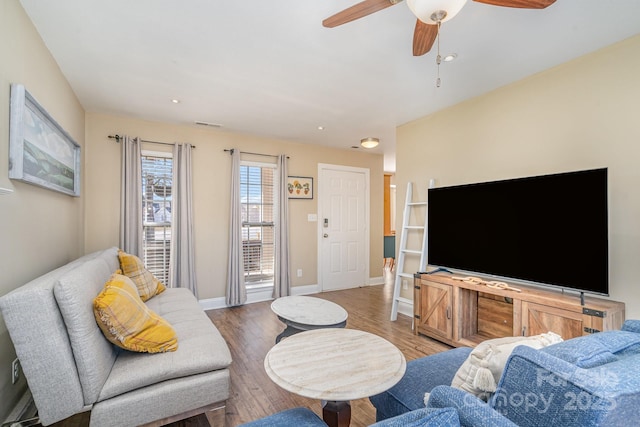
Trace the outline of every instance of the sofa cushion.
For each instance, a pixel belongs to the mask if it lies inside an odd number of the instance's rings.
[[[521,345],[539,349],[563,341],[560,336],[552,332],[528,337],[507,337],[487,340],[479,344],[469,355],[466,361],[461,365],[452,381],[451,386],[465,391],[486,401],[490,394],[494,392],[508,358],[514,348]]]
[[[444,384],[450,384],[460,365],[465,361],[472,349],[467,347],[460,347],[407,362],[405,374],[399,382],[387,391],[371,397],[370,400],[376,408],[376,420],[379,421],[425,407],[424,398],[425,392],[430,392],[432,388]]]
[[[159,352],[174,351],[179,347],[175,331],[169,323],[151,310],[142,302],[132,281],[126,276],[114,273],[94,301],[94,311],[96,320],[105,337],[114,344],[124,349],[139,352],[155,353]]]
[[[537,350],[522,346],[515,349],[508,362],[496,392],[490,402],[492,407],[518,425],[525,426],[537,426],[556,425],[581,427],[592,426],[619,426],[636,425],[640,412],[640,372],[636,367],[640,365],[640,354],[628,354],[614,362],[591,369],[582,369],[571,363],[554,356],[546,351],[552,347]]]
[[[640,353],[640,334],[634,332],[624,331],[607,331],[579,337],[543,349],[547,353],[581,368],[592,368],[616,361],[622,355],[629,353]]]
[[[631,332],[640,333],[640,320],[634,319],[629,319],[624,322],[624,323],[621,329],[622,331],[626,331]]]
[[[497,411],[493,409],[485,402],[459,389],[443,385],[433,388],[427,407],[430,408],[456,408],[459,419],[460,425],[464,427],[517,427],[516,425]]]
[[[89,427],[127,427],[144,425],[151,422],[155,427],[164,424],[167,419],[179,414],[199,412],[193,411],[216,402],[223,404],[229,396],[229,369],[222,369],[216,371],[174,379],[132,390],[109,399],[99,401],[92,407]],[[186,421],[169,424],[175,426],[194,426],[199,424]],[[153,358],[160,354],[136,353],[130,353],[149,358]]]
[[[98,400],[103,400],[139,388],[169,380],[227,368],[231,362],[231,355],[224,339],[208,317],[202,310],[197,300],[189,290],[184,288],[169,288],[164,292],[151,299],[147,305],[172,324],[180,344],[178,351],[152,354],[127,352],[120,352]]]
[[[1,297],[0,298],[0,310],[28,383],[42,423],[48,425],[82,411],[85,403],[76,363],[63,317],[54,294],[54,287],[60,277],[86,262],[111,252],[116,260],[116,250],[109,249],[85,255],[39,277]],[[64,394],[64,399],[57,398]]]
[[[118,252],[118,256],[123,273],[131,279],[137,287],[139,295],[142,301],[146,301],[156,295],[161,293],[165,290],[165,286],[149,271],[145,267],[142,261],[136,256],[120,250]]]
[[[278,427],[285,426],[308,427],[326,427],[326,425],[321,418],[308,408],[300,407],[296,408],[285,410],[248,423],[242,424],[241,427]]]
[[[105,338],[102,332],[96,323],[92,306],[93,300],[103,287],[105,282],[111,276],[110,266],[102,259],[98,258],[87,262],[61,276],[54,286],[54,294],[59,308],[64,320],[78,371],[78,375],[82,386],[84,401],[87,405],[95,402],[116,358],[116,350]]]
[[[460,426],[460,423],[457,411],[453,408],[422,408],[391,418],[373,424],[369,427],[426,427],[430,426],[447,427],[455,427]]]

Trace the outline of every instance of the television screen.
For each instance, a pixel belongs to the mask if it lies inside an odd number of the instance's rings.
[[[608,295],[608,239],[607,168],[585,171],[428,189],[428,261],[430,265],[469,272],[516,279],[593,293]]]

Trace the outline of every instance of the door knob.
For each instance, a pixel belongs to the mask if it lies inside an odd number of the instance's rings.
[[[328,234],[326,232],[323,236],[324,238],[328,238]]]

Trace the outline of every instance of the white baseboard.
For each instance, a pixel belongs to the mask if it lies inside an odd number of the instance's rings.
[[[413,319],[413,304],[400,301],[399,300],[398,307],[398,313],[401,314],[408,316]]]
[[[247,299],[246,304],[272,300],[272,290],[270,289],[260,289],[251,291],[247,293]],[[227,308],[226,299],[225,297],[216,297],[218,298],[202,299],[198,301],[203,310],[210,310],[223,308]],[[291,295],[309,295],[321,293],[322,291],[319,284],[291,287]],[[368,278],[367,285],[375,285],[384,283],[384,278],[381,277]],[[410,304],[407,310],[408,315],[412,316],[412,307]],[[403,308],[399,305],[399,312],[405,314]]]
[[[203,310],[209,310],[216,309],[225,308],[227,307],[226,302],[226,298],[224,297],[220,297],[216,298],[204,299],[199,300],[199,303]]]
[[[369,278],[367,282],[368,285],[378,285],[383,284],[385,283],[384,278],[383,276],[381,276],[377,277]]]
[[[309,285],[299,286],[291,288],[291,294],[294,295],[307,295],[316,294],[321,292],[320,286],[317,284],[313,284],[315,285]]]
[[[272,288],[262,289],[249,291],[247,294],[247,300],[245,304],[249,304],[254,303],[271,300],[273,299],[272,294]],[[216,297],[218,298],[202,299],[198,301],[203,310],[210,310],[214,309],[227,308],[226,299],[225,297]],[[299,286],[291,288],[291,295],[307,295],[319,293],[319,285],[307,285],[303,286]]]

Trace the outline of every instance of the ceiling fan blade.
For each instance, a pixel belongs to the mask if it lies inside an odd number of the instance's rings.
[[[538,9],[544,9],[552,4],[557,0],[474,0],[474,1],[487,4],[498,6],[517,8]]]
[[[415,26],[413,42],[413,56],[420,56],[430,51],[437,36],[438,32],[437,25],[430,25],[425,23],[418,19]]]
[[[352,21],[358,19],[394,5],[403,0],[365,0],[361,2],[325,19],[322,23],[324,27],[332,28]]]

